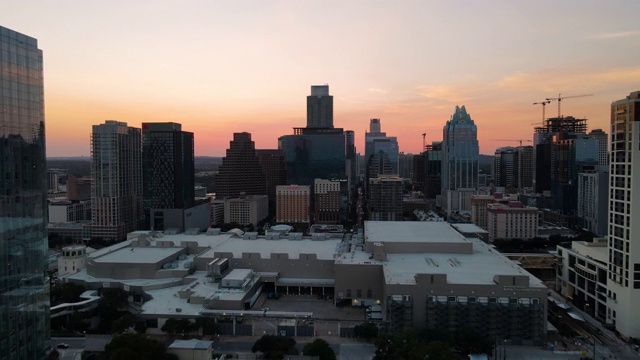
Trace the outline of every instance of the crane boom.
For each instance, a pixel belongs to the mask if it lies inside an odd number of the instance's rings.
[[[518,141],[521,147],[523,142],[532,142],[532,140],[524,139],[491,139],[491,141]]]
[[[558,103],[558,118],[562,117],[561,116],[561,104],[562,100],[566,99],[582,97],[593,96],[593,94],[589,94],[570,96],[562,96],[559,92],[558,97],[554,98],[546,98],[547,101],[557,101]]]
[[[541,126],[544,126],[545,116],[545,111],[546,105],[550,103],[552,101],[548,99],[544,100],[546,101],[536,102],[534,102],[533,105],[542,105],[542,119]]]

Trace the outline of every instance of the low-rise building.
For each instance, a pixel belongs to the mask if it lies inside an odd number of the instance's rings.
[[[53,199],[49,201],[48,209],[49,223],[61,223],[91,220],[91,200],[81,201],[72,201],[65,199]]]
[[[315,179],[314,184],[314,223],[329,224],[336,224],[340,222],[340,213],[341,199],[340,188],[341,184],[340,181],[336,181],[324,179]]]
[[[607,301],[615,301],[615,294],[607,290],[607,275],[608,251],[606,238],[596,238],[593,242],[573,241],[570,247],[558,247],[557,253],[561,260],[561,265],[558,269],[557,276],[557,290],[564,296],[572,301],[575,305],[595,318],[603,322],[607,320],[607,315],[611,316],[611,310],[607,308]]]
[[[513,201],[506,204],[496,203],[487,205],[487,227],[489,243],[499,239],[514,239],[529,240],[537,236],[539,210],[537,208],[531,207],[525,207],[521,202]]]
[[[280,185],[276,187],[276,221],[284,223],[310,223],[310,186],[302,185]]]
[[[505,194],[499,193],[494,193],[491,195],[471,195],[471,219],[474,224],[486,230],[487,228],[487,205],[494,203],[505,203],[516,200],[515,198]]]
[[[236,230],[221,234],[219,228],[198,234],[131,233],[128,240],[89,254],[86,269],[60,277],[65,281],[83,283],[88,289],[121,288],[139,302],[141,318],[147,320],[148,332],[157,333],[168,318],[212,318],[217,322],[216,329],[222,334],[259,336],[257,329],[274,329],[301,336],[314,336],[320,321],[338,333],[350,333],[343,321],[310,312],[280,311],[254,308],[262,292],[296,295],[308,295],[334,299],[334,304],[346,303],[356,307],[379,305],[380,321],[394,331],[412,328],[447,329],[454,331],[466,325],[492,338],[497,337],[527,344],[544,344],[546,329],[546,289],[542,282],[480,240],[465,237],[444,222],[387,222],[367,221],[365,231],[334,238],[318,233],[306,238],[299,233],[270,233],[264,237]],[[299,324],[287,330],[283,324]],[[271,328],[260,325],[269,320]]]
[[[243,225],[251,224],[255,226],[264,219],[268,217],[268,199],[267,195],[249,195],[236,198],[225,198],[224,209],[224,223],[230,223],[234,222]]]
[[[167,353],[175,355],[180,360],[208,360],[212,359],[213,347],[213,341],[209,341],[196,339],[192,339],[188,340],[176,340],[168,346]]]

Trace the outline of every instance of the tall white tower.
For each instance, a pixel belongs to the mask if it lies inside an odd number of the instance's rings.
[[[636,338],[640,337],[640,313],[637,309],[640,298],[640,220],[640,157],[640,90],[632,93],[624,99],[613,102],[611,106],[611,147],[609,197],[609,207],[608,250],[609,254],[607,304],[608,309],[607,322],[615,325],[616,329],[625,336]]]

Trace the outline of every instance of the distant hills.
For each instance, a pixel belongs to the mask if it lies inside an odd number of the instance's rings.
[[[71,174],[77,177],[88,176],[90,175],[91,157],[85,156],[80,156],[76,157],[51,157],[47,158],[47,169],[61,169],[66,170]],[[195,171],[213,170],[217,169],[220,164],[222,164],[222,157],[195,156],[194,161]]]

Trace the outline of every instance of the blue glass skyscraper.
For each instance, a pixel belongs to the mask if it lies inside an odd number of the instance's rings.
[[[381,126],[380,119],[370,119],[370,131],[365,134],[365,165],[367,168],[367,175],[370,172],[374,173],[373,177],[384,174],[387,175],[399,175],[399,149],[397,139],[396,137],[387,136],[386,133],[381,131]],[[371,157],[375,154],[377,154],[379,158],[378,163],[386,163],[385,167],[374,165],[375,169],[369,169]]]
[[[464,106],[460,107],[456,107],[455,112],[445,126],[443,130],[442,161],[442,185],[445,190],[455,190],[461,188],[477,189],[478,185],[478,170],[479,148],[477,137],[477,128]]]
[[[443,129],[442,156],[442,195],[445,199],[444,207],[448,213],[455,211],[471,211],[470,196],[478,191],[479,151],[479,144],[477,138],[477,128],[464,106],[460,107],[456,106],[455,112],[447,122]]]
[[[42,51],[37,47],[37,40],[0,26],[0,169],[1,173],[0,180],[0,359],[41,359],[45,357],[45,342],[49,336],[49,297],[46,277],[47,231],[47,190],[44,114],[43,65]]]

